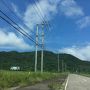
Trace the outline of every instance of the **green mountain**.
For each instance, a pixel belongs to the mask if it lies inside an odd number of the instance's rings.
[[[23,70],[27,70],[34,71],[35,54],[35,52],[25,52],[19,53],[21,52],[16,52],[12,51],[14,52],[0,52],[0,69],[3,70],[10,70],[10,67],[15,66],[20,66],[20,69]],[[77,72],[90,72],[90,62],[88,61],[83,61],[79,59],[74,56],[67,54],[61,54],[59,55],[60,57],[59,63],[60,69],[60,71],[64,71]],[[54,53],[53,52],[45,51],[44,52],[44,71],[52,71],[57,72],[58,68],[58,55]],[[40,70],[41,54],[40,50],[39,52],[38,50],[38,70]]]

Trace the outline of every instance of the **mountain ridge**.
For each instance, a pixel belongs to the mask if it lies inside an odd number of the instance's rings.
[[[20,52],[12,51],[10,52],[0,52],[0,69],[3,70],[10,70],[10,67],[13,66],[20,66],[21,70],[24,70],[28,71],[26,70],[34,71],[34,64],[35,58],[35,54],[34,50],[33,52]],[[76,57],[72,55],[63,53],[61,53],[59,54],[60,58],[59,63],[60,61],[60,72],[63,71],[78,72],[89,72],[90,70],[90,62],[88,61],[83,61]],[[58,62],[57,57],[58,59],[58,54],[50,51],[44,51],[44,71],[58,72],[57,71],[58,66]],[[39,52],[38,50],[38,70],[40,70],[41,54],[40,50]],[[62,65],[63,63],[63,67]]]

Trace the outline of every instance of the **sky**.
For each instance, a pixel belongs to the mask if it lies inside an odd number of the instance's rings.
[[[90,4],[90,0],[0,0],[0,10],[4,12],[7,15],[21,27],[35,39],[36,25],[37,24],[39,24],[39,43],[41,43],[41,26],[40,24],[42,23],[43,19],[44,18],[50,26],[48,30],[47,27],[47,25],[46,24],[44,28],[45,34],[45,50],[49,50],[55,52],[66,53],[71,54],[83,60],[87,60],[90,61],[90,29],[89,31],[90,25],[90,13],[89,11],[90,7],[89,2]],[[17,51],[24,52],[31,51],[35,50],[35,44],[27,38],[22,35],[19,33],[12,27],[3,20],[0,17],[0,51]],[[1,13],[0,11],[0,16],[6,17]],[[34,33],[31,32],[33,31]],[[39,49],[40,51],[40,48]]]

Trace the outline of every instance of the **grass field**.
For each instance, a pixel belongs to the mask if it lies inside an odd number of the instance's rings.
[[[15,71],[0,71],[0,90],[4,90],[3,89],[17,86],[21,86],[21,87],[30,85],[34,84],[38,82],[40,82],[44,80],[53,79],[51,78],[60,77],[58,76],[62,75],[64,74],[54,73],[45,72],[42,74],[39,72],[35,73],[33,72],[29,72]]]

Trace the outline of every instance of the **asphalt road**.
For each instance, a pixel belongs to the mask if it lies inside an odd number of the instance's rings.
[[[78,75],[74,74],[70,74],[67,81],[67,85],[66,90],[90,90],[90,78]]]
[[[56,78],[49,80],[43,81],[40,83],[30,86],[20,88],[12,89],[10,90],[52,90],[47,86],[50,84],[54,82],[64,83],[63,82],[65,81],[65,77],[62,78],[61,76],[60,78]]]
[[[35,85],[22,88],[14,89],[17,90],[50,90],[47,84],[37,84]]]

